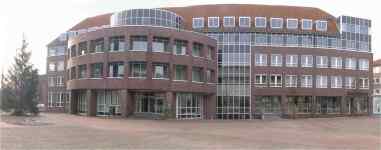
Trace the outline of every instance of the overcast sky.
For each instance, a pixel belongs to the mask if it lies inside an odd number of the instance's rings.
[[[377,38],[381,32],[381,17],[378,16],[379,2],[375,0],[363,0],[359,1],[349,0],[266,0],[239,0],[128,0],[59,0],[5,0],[0,3],[0,62],[1,64],[0,69],[5,71],[13,62],[13,58],[16,48],[20,47],[23,32],[30,44],[28,49],[32,50],[32,61],[40,71],[40,75],[45,73],[47,51],[45,46],[61,33],[67,30],[85,18],[101,14],[124,10],[134,8],[150,8],[176,6],[182,6],[206,4],[233,4],[231,3],[256,4],[285,5],[316,7],[320,8],[335,16],[346,15],[371,19],[372,21],[372,33],[373,37],[372,42],[373,45],[374,59],[381,58],[381,53],[376,50],[381,48],[381,38]]]

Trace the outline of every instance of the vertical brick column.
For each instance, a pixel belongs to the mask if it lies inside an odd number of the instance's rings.
[[[87,108],[88,106],[87,111],[87,116],[95,116],[96,114],[96,106],[97,104],[96,99],[96,95],[91,91],[93,90],[89,89],[87,91],[86,89],[86,94]]]
[[[312,106],[311,113],[312,115],[310,116],[315,117],[317,108],[315,107],[317,107],[316,102],[316,96],[312,96]]]
[[[175,118],[176,112],[176,99],[173,92],[171,91],[167,91],[166,94],[166,100],[170,109],[170,110],[174,116]]]
[[[207,116],[203,116],[204,119],[215,119],[216,117],[216,98],[217,98],[215,93],[211,94],[207,96],[206,97],[205,102],[206,100],[206,107],[202,107],[205,108],[204,113]]]
[[[122,89],[120,92],[121,97],[120,102],[121,115],[124,117],[127,117],[129,115],[129,111],[128,107],[129,101],[131,101],[130,97],[129,99],[128,90],[126,89]]]
[[[347,113],[348,111],[347,105],[346,96],[341,96],[341,100],[340,98],[341,102],[341,114],[343,115]]]

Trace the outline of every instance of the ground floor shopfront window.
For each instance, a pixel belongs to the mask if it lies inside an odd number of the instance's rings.
[[[269,114],[280,114],[281,112],[281,96],[257,96],[256,98],[255,109],[256,107],[256,112],[260,113]]]
[[[120,91],[118,90],[98,90],[97,92],[96,90],[97,110],[97,116],[102,116],[119,115],[121,114],[120,109]]]
[[[326,114],[333,113],[340,113],[341,101],[341,97],[337,97],[321,96],[317,96],[316,99],[316,109],[317,109],[316,113]]]
[[[79,91],[77,96],[78,104],[77,102],[78,113],[87,113],[88,109],[87,111],[88,106],[86,97],[86,91]]]
[[[164,103],[165,95],[161,93],[145,93],[141,92],[143,93],[136,93],[134,94],[135,106],[135,113],[145,113],[158,114],[163,113],[164,109]]]
[[[313,105],[312,100],[312,96],[288,96],[287,99],[288,108],[288,112],[289,114],[296,113],[311,113],[312,111]]]
[[[373,98],[373,108],[374,106],[373,110],[374,114],[381,114],[381,97],[377,96],[376,96],[374,97]]]
[[[202,117],[202,112],[203,104],[205,97],[205,96],[200,94],[186,93],[176,93],[176,118],[179,119],[201,119]]]
[[[366,96],[349,96],[351,97],[347,97],[346,102],[347,100],[347,112],[351,114],[363,113],[367,113],[368,111],[369,98]]]

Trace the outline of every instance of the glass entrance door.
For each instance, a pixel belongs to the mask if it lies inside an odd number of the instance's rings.
[[[135,107],[136,105],[135,112],[138,113],[152,113],[159,114],[163,112],[164,102],[164,97],[158,94],[150,93],[136,93],[134,97],[135,101]]]

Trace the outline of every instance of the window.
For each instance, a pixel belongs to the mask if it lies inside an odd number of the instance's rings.
[[[174,70],[175,68],[175,80],[187,80],[187,67],[183,65],[175,65]]]
[[[213,83],[214,81],[214,71],[210,69],[207,69],[206,72],[206,81],[209,83]]]
[[[72,67],[70,70],[70,79],[76,79],[77,78],[76,73],[76,67]]]
[[[323,20],[317,20],[316,23],[316,30],[319,31],[327,31],[327,21]]]
[[[146,63],[144,62],[130,62],[130,77],[145,78],[146,76]]]
[[[79,43],[78,52],[79,50],[79,55],[85,55],[87,52],[87,42],[86,41],[84,42]]]
[[[302,29],[305,30],[312,30],[312,24],[313,24],[311,19],[302,19]]]
[[[94,63],[96,64],[91,64],[91,75],[90,73],[91,78],[101,78],[103,73],[103,64],[101,63]]]
[[[235,17],[233,16],[225,16],[223,19],[223,23],[224,27],[235,27]]]
[[[155,37],[153,38],[152,47],[152,51],[155,52],[170,52],[171,50],[169,48],[169,38],[159,37]]]
[[[56,56],[56,49],[54,48],[49,48],[48,51],[48,56]]]
[[[215,50],[214,52],[214,47],[210,46],[208,46],[208,49],[207,53],[208,51],[207,56],[208,59],[213,59],[213,57]]]
[[[48,67],[49,65],[48,70],[49,71],[53,72],[56,71],[56,67],[55,69],[56,65],[55,63],[49,63]]]
[[[298,19],[292,18],[288,18],[287,21],[287,29],[297,29],[298,27]]]
[[[286,46],[288,46],[297,47],[298,45],[298,35],[289,34],[287,35],[286,36]]]
[[[255,33],[255,45],[262,46],[266,46],[268,43],[268,38],[267,40],[268,36],[265,34]]]
[[[168,79],[169,77],[168,64],[161,64],[159,63],[155,64],[156,63],[152,64],[153,66],[153,78],[158,79]]]
[[[173,49],[173,53],[176,55],[184,55],[186,54],[187,46],[187,41],[179,40],[175,40],[175,42],[173,46],[174,47]]]
[[[313,67],[313,56],[311,55],[302,55],[301,58],[301,66],[304,67]]]
[[[131,36],[131,50],[136,51],[147,51],[148,48],[146,47],[148,46],[147,41],[147,36]]]
[[[281,18],[271,18],[270,23],[272,29],[282,29],[283,27],[283,19]]]
[[[298,67],[298,55],[286,55],[286,66],[289,67]]]
[[[250,27],[251,23],[250,17],[246,16],[240,16],[239,19],[239,26],[242,27]]]
[[[328,68],[328,57],[326,56],[316,56],[316,67],[319,68]]]
[[[192,26],[194,29],[199,28],[204,28],[204,18],[203,17],[199,17],[197,18],[193,18],[192,21]]]
[[[264,17],[255,17],[255,27],[258,28],[266,28],[266,18]]]
[[[312,75],[302,75],[301,78],[301,87],[306,88],[312,88],[312,83],[313,79]]]
[[[201,119],[203,111],[202,113],[203,102],[204,96],[200,95],[201,94],[183,93],[176,93],[176,105],[177,103],[176,110],[176,118],[179,119]]]
[[[267,54],[261,54],[257,53],[256,55],[255,53],[255,65],[258,66],[267,66]]]
[[[63,82],[64,78],[63,76],[57,76],[56,81],[56,85],[59,86],[63,86],[64,84],[64,80]]]
[[[302,43],[301,44],[302,47],[306,47],[310,48],[314,46],[313,45],[314,37],[309,35],[302,35],[300,36],[301,40]]]
[[[282,34],[271,34],[271,45],[274,46],[280,46],[284,45],[284,39]]]
[[[76,45],[72,45],[70,49],[70,55],[71,57],[75,57],[77,55],[76,52]]]
[[[218,28],[219,26],[219,17],[208,17],[208,27],[211,28]]]
[[[297,75],[286,75],[285,78],[285,83],[286,85],[284,86],[289,87],[297,87]]]
[[[349,77],[345,77],[345,88],[348,89],[355,89],[356,87],[356,81],[354,77],[348,76]]]
[[[255,86],[258,87],[267,87],[267,78],[266,74],[256,74],[255,77]]]
[[[282,76],[278,74],[274,74],[270,75],[270,87],[282,87]]]
[[[104,40],[102,37],[101,39],[93,40],[91,41],[90,46],[90,53],[97,52],[103,52],[104,50]]]
[[[48,86],[50,87],[54,87],[56,82],[55,83],[55,78],[53,77],[48,77]]]
[[[369,60],[367,59],[361,59],[357,60],[359,61],[359,70],[367,70],[365,71],[369,70]]]
[[[331,88],[342,88],[342,77],[340,76],[331,76]]]
[[[77,68],[79,69],[79,74],[78,78],[86,78],[87,76],[87,66],[85,65],[81,65]]]
[[[65,67],[64,66],[64,61],[58,61],[57,64],[57,71],[64,71]]]
[[[357,70],[356,69],[356,59],[354,58],[346,58],[345,61],[345,69]]]
[[[342,58],[340,57],[331,57],[331,68],[340,69],[342,68]]]
[[[203,75],[202,68],[200,67],[193,67],[192,70],[192,81],[195,82],[203,82]]]
[[[362,89],[369,89],[369,82],[368,78],[359,78],[359,88]]]
[[[271,54],[271,66],[275,66],[278,67],[282,66],[282,55],[280,54]]]
[[[327,81],[327,76],[319,75],[317,75],[316,78],[316,88],[327,88],[327,83],[328,79]]]
[[[118,36],[114,37],[111,37],[110,40],[110,51],[124,51],[125,49],[125,40],[124,36]]]
[[[192,56],[199,57],[201,57],[202,50],[203,48],[203,44],[197,43],[193,43],[192,54]]]
[[[124,66],[123,62],[111,62],[113,63],[109,63],[109,64],[108,75],[109,73],[108,77],[123,77],[124,75]]]

